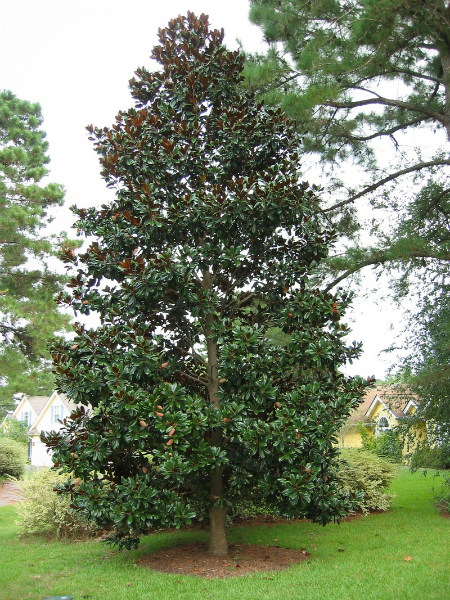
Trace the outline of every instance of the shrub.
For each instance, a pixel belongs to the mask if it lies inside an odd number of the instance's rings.
[[[16,478],[20,478],[24,473],[27,460],[27,451],[26,446],[8,437],[0,437],[0,477],[5,476],[10,476]]]
[[[403,441],[397,431],[389,430],[377,436],[370,432],[368,430],[362,421],[358,422],[358,431],[361,436],[362,448],[364,451],[371,452],[391,462],[397,463],[401,463],[403,458],[402,452],[403,448]]]
[[[244,495],[240,494],[238,495],[230,495],[229,500],[230,502],[226,519],[226,524],[229,528],[233,523],[235,518],[250,518],[260,516],[279,516],[272,505],[264,501],[260,494],[254,494]],[[196,515],[195,522],[202,523],[209,522],[209,516],[208,511],[201,507],[196,508]]]
[[[241,497],[235,499],[229,513],[231,519],[238,517],[244,517],[242,518],[261,516],[277,516],[278,514],[271,505],[264,501],[263,497],[253,496]]]
[[[359,508],[365,513],[369,513],[372,510],[388,510],[393,495],[386,493],[391,481],[397,473],[397,469],[393,464],[371,452],[357,449],[341,450],[341,461],[337,477],[339,488],[343,491],[351,493],[363,492],[364,499]]]
[[[23,445],[27,445],[28,441],[28,432],[29,428],[27,423],[25,422],[18,421],[15,419],[8,417],[4,426],[0,430],[0,439],[8,438],[20,443]]]
[[[410,467],[413,472],[420,468],[441,470],[442,469],[450,469],[450,449],[448,445],[430,447],[427,443],[418,446],[412,454],[410,461]]]
[[[403,451],[403,441],[398,432],[394,430],[389,430],[377,437],[375,451],[377,455],[393,463],[401,463],[403,458],[402,449]]]
[[[49,468],[42,468],[29,474],[19,485],[25,500],[17,505],[19,516],[19,524],[21,528],[21,535],[43,535],[53,538],[82,538],[93,534],[95,528],[86,524],[70,506],[71,502],[69,496],[58,494],[54,489],[67,480],[67,476],[60,475]]]
[[[361,438],[362,446],[362,450],[369,452],[376,452],[376,437],[373,433],[369,432],[363,421],[359,421],[357,425]]]
[[[438,507],[444,510],[448,513],[450,513],[450,475],[447,473],[443,473],[443,481],[439,490],[436,490],[433,486],[432,490]]]

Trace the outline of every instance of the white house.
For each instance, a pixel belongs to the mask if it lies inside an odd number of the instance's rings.
[[[29,444],[28,455],[32,466],[40,467],[45,466],[52,466],[51,456],[48,452],[48,450],[39,437],[42,432],[57,431],[62,427],[61,421],[72,413],[77,406],[63,394],[54,391],[50,397],[51,398],[39,396],[27,398],[23,397],[10,417],[28,423],[29,429],[28,433],[29,439]]]

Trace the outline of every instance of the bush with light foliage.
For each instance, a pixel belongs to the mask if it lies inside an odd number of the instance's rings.
[[[390,462],[370,452],[357,449],[349,449],[340,452],[341,461],[337,477],[338,484],[341,490],[346,492],[353,493],[363,492],[364,496],[364,501],[359,505],[362,512],[367,514],[372,510],[381,510],[385,511],[389,509],[391,500],[394,496],[386,492],[397,472],[397,468]]]
[[[67,477],[59,474],[48,468],[43,468],[29,474],[19,485],[25,501],[17,504],[17,508],[19,515],[19,524],[21,528],[21,535],[42,535],[52,538],[83,538],[93,534],[95,528],[81,520],[78,515],[70,508],[71,501],[69,497],[57,493],[56,489],[66,481]]]
[[[8,437],[0,437],[0,477],[8,476],[16,478],[20,478],[24,472],[27,459],[27,455],[26,446]]]

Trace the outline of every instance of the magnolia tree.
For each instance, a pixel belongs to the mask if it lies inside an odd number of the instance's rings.
[[[308,288],[308,271],[326,256],[333,234],[322,220],[314,191],[298,180],[298,137],[281,112],[268,109],[240,88],[244,59],[243,53],[226,51],[222,32],[209,30],[207,17],[189,13],[159,30],[160,44],[152,50],[159,70],[139,69],[130,84],[136,107],[119,114],[112,129],[89,127],[107,184],[117,189],[116,200],[101,209],[76,209],[79,231],[96,239],[83,255],[65,252],[65,259],[79,271],[70,284],[73,292],[61,295],[58,302],[86,315],[95,310],[102,324],[95,330],[77,324],[75,341],[53,340],[53,357],[59,388],[82,406],[65,421],[63,430],[45,437],[56,466],[75,476],[64,488],[87,518],[114,530],[112,541],[131,549],[150,528],[183,525],[209,512],[212,554],[225,555],[228,550],[225,526],[227,509],[237,497],[257,496],[286,518],[306,517],[323,524],[347,514],[355,500],[338,492],[335,480],[337,456],[336,435],[351,410],[358,404],[368,382],[344,376],[338,369],[360,351],[356,344],[347,348],[343,340],[348,328],[339,320],[350,299]],[[277,329],[288,335],[280,346],[269,333]]]

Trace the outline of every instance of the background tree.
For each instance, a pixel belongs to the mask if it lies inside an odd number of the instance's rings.
[[[320,162],[324,177],[322,183],[334,193],[326,210],[349,240],[346,251],[327,262],[334,276],[330,288],[366,266],[402,267],[405,276],[425,272],[431,276],[447,272],[450,255],[449,238],[449,165],[448,142],[450,130],[450,8],[445,0],[314,0],[307,2],[296,0],[251,0],[250,19],[261,26],[270,48],[266,56],[254,56],[247,63],[248,85],[272,105],[281,106],[294,122],[303,139],[303,162],[309,154]],[[358,211],[368,201],[370,210]],[[405,287],[408,278],[404,277],[398,284]],[[348,187],[341,182],[341,177],[351,182]]]
[[[282,106],[303,136],[302,162],[306,164],[308,155],[319,161],[324,173],[323,184],[333,192],[332,199],[325,210],[344,236],[339,251],[326,262],[329,290],[370,264],[388,273],[398,301],[408,292],[416,294],[417,314],[411,314],[408,338],[411,354],[406,362],[414,381],[408,381],[424,399],[417,417],[431,417],[443,427],[448,421],[448,375],[444,356],[446,349],[443,339],[450,327],[445,299],[449,282],[450,236],[449,168],[450,102],[450,6],[444,0],[313,0],[307,3],[296,0],[251,0],[250,18],[262,27],[270,48],[266,56],[255,56],[246,62],[248,85],[274,106]],[[352,183],[345,187],[339,177]]]
[[[450,302],[448,294],[448,287],[444,287],[443,292],[440,296],[424,300],[419,313],[415,316],[414,325],[410,332],[409,346],[412,350],[404,362],[403,369],[398,377],[399,381],[418,396],[420,403],[419,409],[402,425],[406,434],[411,434],[414,449],[415,432],[423,423],[427,423],[427,435],[426,444],[433,447],[440,446],[447,456],[447,462],[450,462],[450,308]]]
[[[13,440],[20,443],[27,445],[29,440],[28,436],[28,432],[29,428],[28,424],[17,420],[12,418],[8,418],[5,425],[0,428],[0,439],[5,437]]]
[[[341,516],[354,504],[337,491],[335,477],[336,454],[335,435],[351,409],[358,404],[368,382],[342,375],[338,367],[359,353],[358,344],[346,348],[343,339],[348,330],[339,320],[350,299],[346,296],[332,296],[308,288],[309,268],[326,256],[333,234],[317,215],[318,200],[309,186],[298,182],[298,138],[281,111],[268,110],[240,87],[245,55],[225,50],[222,32],[209,30],[207,18],[189,13],[159,30],[160,44],[152,50],[159,69],[153,73],[141,68],[129,84],[137,107],[119,113],[113,128],[90,128],[108,185],[117,189],[117,200],[99,210],[76,209],[79,230],[97,239],[81,257],[67,249],[66,260],[79,268],[70,284],[73,293],[60,295],[60,303],[83,313],[98,312],[102,324],[94,331],[78,324],[75,341],[54,340],[53,355],[59,390],[84,405],[64,423],[66,428],[45,438],[54,452],[55,465],[78,478],[64,487],[89,520],[115,528],[112,540],[129,548],[138,543],[138,535],[153,527],[178,526],[209,511],[212,554],[223,555],[228,551],[225,528],[226,510],[235,497],[256,493],[286,517],[305,516],[324,524]],[[290,335],[287,345],[276,345],[265,333],[275,326]]]
[[[59,244],[67,241],[62,235],[60,239],[51,238],[42,232],[51,220],[49,211],[53,207],[62,205],[64,198],[63,186],[52,183],[42,186],[38,183],[49,173],[46,167],[50,160],[46,153],[49,145],[41,128],[42,120],[40,105],[17,99],[10,91],[2,91],[0,95],[0,371],[2,378],[0,389],[0,419],[4,416],[5,410],[13,407],[13,394],[20,392],[31,394],[50,392],[53,384],[52,372],[44,362],[50,358],[46,345],[56,330],[61,330],[69,320],[58,311],[53,296],[62,289],[64,277],[54,272],[47,264],[47,259],[56,254]]]

